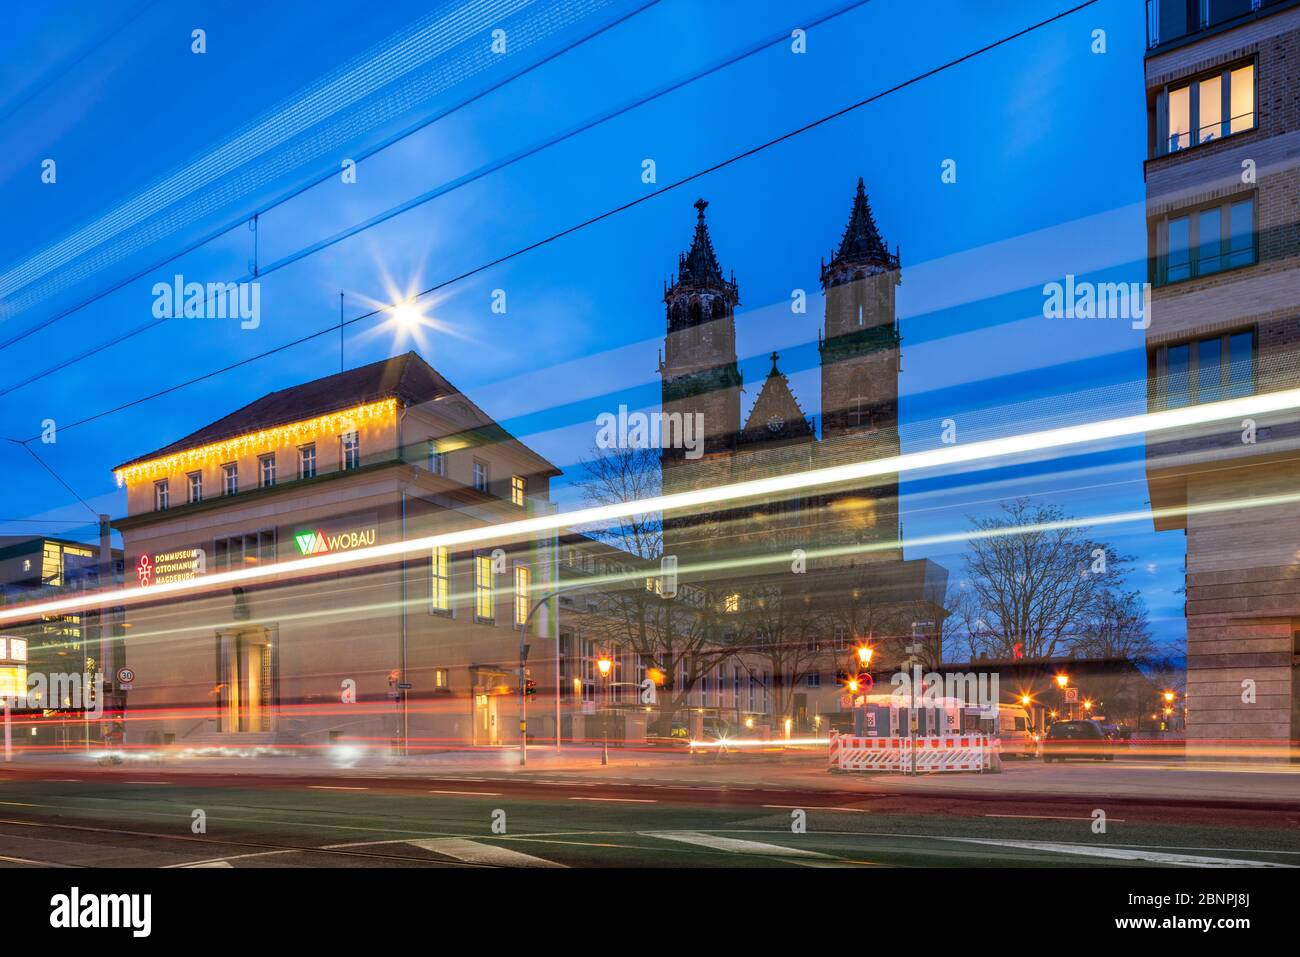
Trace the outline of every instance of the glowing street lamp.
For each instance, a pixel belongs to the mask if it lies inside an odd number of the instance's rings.
[[[874,654],[874,649],[866,645],[862,645],[857,648],[857,655],[859,663],[864,667],[869,666]]]
[[[1026,694],[1022,694],[1019,700],[1022,706],[1027,708],[1032,703],[1032,699],[1030,695]]]
[[[608,747],[608,732],[609,714],[608,703],[610,687],[607,683],[605,694],[606,708],[601,721],[603,734],[602,741],[602,766],[607,766],[609,762]],[[608,679],[611,675],[613,664],[612,658],[607,654],[603,654],[596,660],[596,666],[602,678]]]
[[[1059,688],[1063,690],[1068,686],[1069,682],[1068,674],[1056,674],[1055,680]]]
[[[1083,707],[1085,711],[1091,712],[1094,703],[1090,700],[1084,700]]]
[[[1172,704],[1176,697],[1176,694],[1172,691],[1165,691],[1162,696],[1166,704]]]
[[[612,669],[612,659],[607,656],[601,656],[596,662],[598,671],[602,677],[608,677]]]

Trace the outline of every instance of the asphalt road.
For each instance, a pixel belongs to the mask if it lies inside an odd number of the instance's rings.
[[[495,773],[387,777],[376,774],[231,774],[185,771],[160,766],[93,769],[12,768],[0,780],[0,867],[726,867],[1059,866],[1300,867],[1300,800],[1294,805],[1233,806],[1222,802],[1064,795],[868,793],[854,781],[766,784],[760,768],[742,784],[620,778],[618,771],[527,778]],[[1105,833],[1097,833],[1098,811],[1105,813]]]

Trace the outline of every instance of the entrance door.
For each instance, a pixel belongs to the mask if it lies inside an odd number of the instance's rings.
[[[238,733],[268,732],[272,730],[272,674],[273,660],[269,631],[260,628],[220,634],[220,664],[222,693],[220,727],[223,732]]]
[[[476,694],[475,699],[475,727],[474,744],[484,746],[493,746],[499,743],[497,696],[490,694]]]

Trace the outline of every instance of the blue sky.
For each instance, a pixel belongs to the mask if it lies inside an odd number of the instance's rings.
[[[412,348],[552,461],[569,471],[592,445],[595,415],[618,406],[654,403],[663,330],[662,284],[690,239],[696,196],[705,196],[716,250],[741,287],[738,339],[750,402],[776,348],[805,412],[819,411],[815,351],[821,301],[799,316],[788,308],[793,288],[816,292],[819,261],[840,238],[858,176],[863,176],[884,238],[902,249],[903,450],[935,445],[941,419],[955,418],[964,440],[1143,410],[1143,337],[1122,321],[1043,319],[1041,285],[1069,274],[1144,280],[1142,7],[1103,0],[1085,10],[555,242],[450,286],[422,303],[437,324],[415,345],[373,319],[348,328],[345,361],[351,367]],[[152,283],[179,273],[202,281],[240,278],[252,254],[253,234],[243,225],[0,351],[0,402],[9,437],[30,438],[48,417],[63,426],[336,323],[340,289],[349,315],[441,281],[645,194],[641,161],[654,159],[660,185],[696,172],[1067,8],[1071,3],[870,0],[810,30],[806,54],[794,55],[786,41],[263,277],[261,326],[168,322],[30,383],[24,381],[150,321]],[[233,132],[429,14],[426,3],[57,3],[7,13],[0,39],[0,186],[7,228],[0,231],[0,270],[5,272],[225,141]],[[258,261],[271,263],[395,205],[845,5],[845,1],[593,0],[591,17],[563,26],[537,47],[510,52],[514,69],[622,16],[616,26],[362,161],[355,185],[333,177],[259,217]],[[123,513],[111,466],[181,435],[266,392],[338,370],[338,335],[327,335],[163,398],[59,432],[57,444],[32,446],[96,511]],[[953,534],[1006,498],[1027,493],[1082,517],[1143,509],[1147,500],[1140,448],[1086,450],[1074,458],[907,483],[902,514],[906,539]],[[324,161],[283,175],[85,279],[66,274],[51,295],[2,314],[0,344],[115,284],[159,252],[174,253],[312,177],[338,168],[338,155],[358,155],[494,81],[490,68],[364,132]],[[1182,537],[1136,520],[1101,533],[1129,555],[1161,638],[1180,639]],[[73,530],[89,514],[19,446],[1,444],[10,483],[3,518],[63,519],[70,524],[0,524],[0,532]],[[960,544],[909,548],[960,572]],[[40,182],[44,158],[58,160],[58,183]],[[206,30],[208,53],[190,53],[192,29]],[[504,317],[489,309],[495,288],[508,293]],[[945,159],[956,161],[957,183],[940,181]],[[1095,29],[1106,31],[1106,53],[1092,52]]]

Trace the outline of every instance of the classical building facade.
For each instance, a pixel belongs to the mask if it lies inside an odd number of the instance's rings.
[[[554,635],[554,606],[527,617],[555,579],[552,539],[493,540],[314,572],[273,575],[275,564],[506,522],[547,512],[553,466],[502,429],[414,352],[268,394],[178,441],[124,463],[115,471],[127,490],[128,515],[114,523],[123,537],[127,583],[146,588],[193,579],[193,592],[127,608],[125,650],[134,679],[127,696],[127,745],[271,744],[314,748],[340,740],[424,749],[518,741],[518,662],[524,621],[531,635]],[[205,575],[260,567],[269,572],[246,585],[203,588]],[[542,706],[535,734],[543,734],[548,709]]]
[[[1149,42],[1145,62],[1149,133],[1146,173],[1152,303],[1147,339],[1149,407],[1155,412],[1300,387],[1297,361],[1300,344],[1300,100],[1300,5],[1290,0],[1214,0],[1205,4],[1156,0],[1149,3]],[[1189,742],[1226,745],[1244,754],[1259,744],[1282,744],[1300,736],[1297,678],[1300,644],[1300,503],[1295,496],[1300,455],[1300,416],[1291,410],[1148,437],[1147,476],[1156,528],[1186,535],[1187,731]]]

